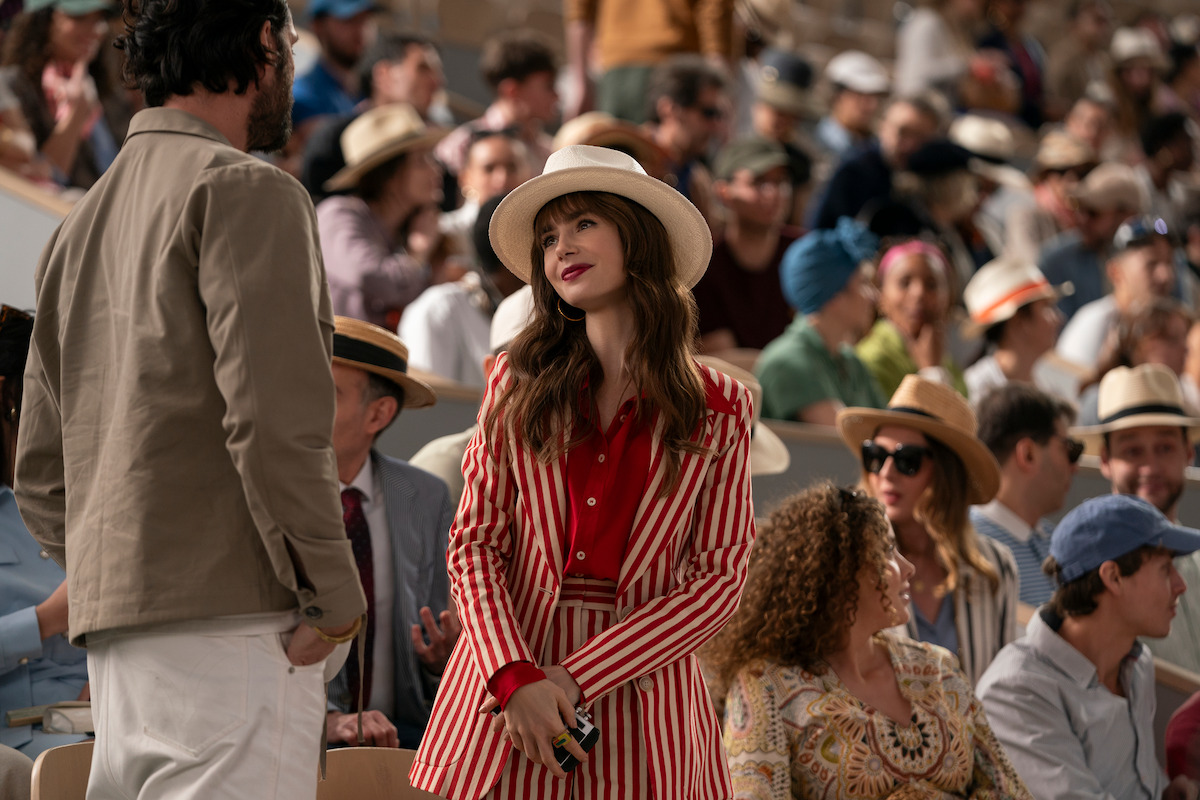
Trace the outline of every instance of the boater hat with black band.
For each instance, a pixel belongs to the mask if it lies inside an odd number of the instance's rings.
[[[1000,483],[1000,468],[994,456],[977,435],[977,420],[968,402],[951,387],[925,379],[915,374],[908,374],[902,381],[885,409],[858,407],[845,408],[838,413],[836,423],[839,432],[852,453],[858,455],[863,442],[873,437],[879,428],[889,425],[911,428],[939,441],[956,454],[963,463],[968,479],[968,499],[971,504],[984,504],[995,497]]]
[[[534,219],[544,205],[557,197],[576,192],[607,192],[632,200],[645,208],[663,224],[671,244],[679,279],[688,289],[696,284],[707,268],[712,250],[712,238],[705,219],[691,202],[676,190],[660,180],[648,176],[635,159],[624,153],[606,148],[586,145],[573,145],[555,152],[549,158],[542,174],[527,181],[508,194],[495,211],[490,224],[489,234],[494,250],[508,269],[528,284],[531,279],[531,255],[535,237],[533,227]]]
[[[403,342],[394,334],[374,324],[349,317],[336,316],[333,343],[333,362],[366,371],[380,376],[398,385],[404,392],[405,408],[418,408],[431,406],[436,403],[436,395],[431,387],[407,374],[408,351]]]
[[[1177,427],[1186,429],[1191,440],[1195,441],[1200,425],[1200,418],[1193,417],[1185,410],[1181,385],[1176,375],[1167,366],[1147,363],[1131,368],[1118,366],[1105,374],[1099,385],[1097,408],[1099,425],[1071,428],[1069,434],[1083,438],[1088,454],[1099,454],[1105,434],[1137,427]]]

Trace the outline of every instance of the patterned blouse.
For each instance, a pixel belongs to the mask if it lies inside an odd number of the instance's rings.
[[[765,663],[742,669],[727,696],[724,742],[728,753],[735,800],[791,800],[797,798],[920,800],[947,800],[953,798],[1033,800],[989,728],[982,704],[977,700],[953,656],[941,648],[881,633],[877,638],[888,649],[901,692],[914,708],[910,724],[900,725],[865,704],[847,690],[832,669],[818,676],[798,668]]]

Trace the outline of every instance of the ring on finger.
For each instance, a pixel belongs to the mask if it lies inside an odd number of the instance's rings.
[[[568,730],[564,729],[561,733],[552,738],[551,743],[553,747],[562,747],[571,741],[571,736]]]

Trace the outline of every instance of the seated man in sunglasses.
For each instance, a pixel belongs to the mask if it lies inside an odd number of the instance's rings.
[[[1179,380],[1169,368],[1155,364],[1144,364],[1133,368],[1117,367],[1105,375],[1100,384],[1098,398],[1099,425],[1071,429],[1071,434],[1084,440],[1088,452],[1100,455],[1102,474],[1111,482],[1113,494],[1137,495],[1161,510],[1171,522],[1177,523],[1180,498],[1186,485],[1184,472],[1192,460],[1200,420],[1186,412]],[[1189,591],[1180,598],[1169,637],[1145,642],[1155,655],[1191,671],[1200,671],[1200,591]],[[1200,553],[1176,559],[1176,567],[1189,587],[1200,587]]]
[[[970,520],[976,531],[1005,545],[1012,551],[1019,571],[1020,602],[1036,607],[1050,600],[1055,584],[1041,569],[1049,552],[1051,526],[1045,516],[1062,509],[1084,447],[1082,442],[1067,437],[1067,428],[1075,420],[1075,410],[1070,404],[1025,383],[1009,383],[988,393],[977,407],[978,435],[1001,465],[1000,487],[993,501],[970,508]]]

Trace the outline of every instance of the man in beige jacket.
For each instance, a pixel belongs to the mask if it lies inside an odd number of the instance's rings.
[[[27,370],[18,451],[16,494],[32,535],[68,570],[71,641],[87,645],[97,740],[88,792],[90,798],[313,798],[324,708],[323,671],[335,643],[355,633],[366,603],[343,527],[331,439],[335,396],[330,367],[333,320],[311,206],[301,184],[246,152],[279,149],[289,134],[294,30],[285,0],[143,0],[126,12],[126,73],[147,99],[113,165],[68,216],[45,250],[36,272],[37,314]]]

